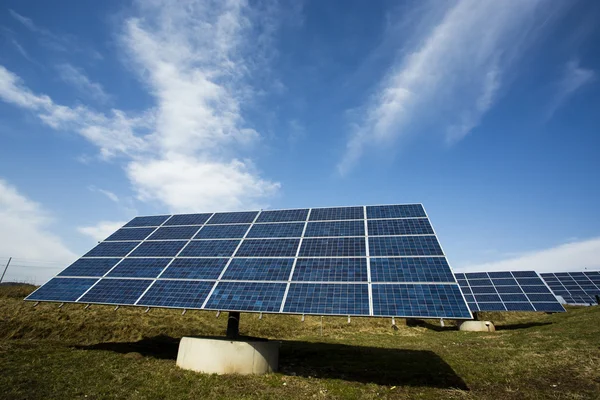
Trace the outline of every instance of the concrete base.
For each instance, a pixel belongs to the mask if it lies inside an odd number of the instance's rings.
[[[495,331],[495,327],[491,321],[465,321],[460,324],[459,329],[461,331],[493,332]]]
[[[278,367],[279,347],[279,342],[259,341],[239,341],[183,337],[180,342],[177,359],[177,366],[184,369],[205,373],[228,374],[234,373],[241,374],[263,374],[277,371]]]

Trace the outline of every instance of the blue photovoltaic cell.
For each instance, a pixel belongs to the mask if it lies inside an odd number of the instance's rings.
[[[411,204],[407,205],[395,205],[373,206],[367,206],[367,218],[372,219],[400,218],[427,217],[423,208],[420,204]]]
[[[492,278],[491,280],[494,286],[498,287],[499,286],[517,286],[517,281],[513,278],[507,279],[509,278]]]
[[[506,308],[507,311],[535,311],[535,310],[532,304],[528,302],[513,303],[509,302],[505,302],[504,304]]]
[[[555,295],[562,297],[567,304],[580,305],[592,305],[597,304],[596,295],[600,295],[600,275],[598,271],[587,271],[585,272],[549,273],[543,273],[541,276],[551,289]]]
[[[447,318],[472,318],[460,291],[456,284],[372,284],[374,315],[379,316],[433,317],[443,315]]]
[[[350,236],[365,236],[364,224],[364,220],[359,220],[357,221],[351,220],[345,221],[321,222],[312,222],[308,223],[304,236],[307,237]]]
[[[154,240],[187,239],[191,239],[194,235],[200,228],[199,226],[171,226],[167,227],[162,227],[157,229],[147,240]]]
[[[317,282],[367,282],[367,267],[366,258],[299,258],[296,263],[292,281]]]
[[[309,209],[296,209],[292,210],[284,210],[262,211],[256,222],[286,222],[305,221],[308,215]]]
[[[536,278],[516,278],[517,281],[519,285],[543,285],[543,284],[542,280],[538,277],[534,277]]]
[[[455,282],[451,271],[445,257],[423,257],[413,258],[406,257],[402,258],[371,258],[370,265],[372,282]]]
[[[176,256],[181,249],[187,244],[187,241],[166,241],[164,242],[145,242],[140,245],[136,250],[131,253],[130,257],[172,257]]]
[[[301,257],[334,257],[347,256],[351,257],[362,256],[366,256],[365,245],[365,240],[362,238],[305,238],[302,243],[299,255]]]
[[[75,301],[98,280],[96,279],[64,278],[53,278],[30,295],[25,299],[35,301],[39,300],[44,301],[50,301],[71,302]]]
[[[533,306],[535,307],[536,311],[543,312],[564,312],[565,310],[561,304],[557,302],[551,302],[545,303],[532,302]]]
[[[236,225],[207,225],[202,228],[194,238],[195,239],[232,239],[243,238],[251,224],[238,224]]]
[[[190,242],[180,254],[181,257],[230,257],[234,252],[241,240],[200,240]]]
[[[212,218],[206,224],[224,224],[249,223],[253,222],[258,212],[254,211],[247,212],[238,212],[218,213],[214,214]]]
[[[203,279],[216,280],[220,275],[229,260],[226,258],[177,258],[168,267],[161,276],[161,278],[184,279]]]
[[[536,303],[554,304],[548,312],[565,311],[534,271],[514,271],[512,272],[468,273],[455,275],[466,278],[459,280],[463,293],[473,293],[474,297],[469,303],[477,302],[477,308],[472,308],[471,311],[537,311]]]
[[[297,237],[301,237],[305,223],[264,223],[262,224],[254,224],[248,233],[247,238],[274,238]]]
[[[72,264],[67,268],[57,275],[60,276],[78,276],[97,277],[101,277],[113,267],[120,259],[118,258],[105,258],[91,259],[81,258]]]
[[[507,302],[529,302],[529,301],[528,297],[523,294],[515,293],[511,294],[501,294],[500,297],[501,301],[506,303]]]
[[[104,241],[110,241],[133,240],[143,240],[157,228],[151,227],[149,228],[124,228],[120,229],[106,239]]]
[[[202,214],[185,214],[175,215],[170,218],[164,225],[202,225],[211,217],[212,213],[206,213]]]
[[[152,216],[136,217],[124,226],[126,227],[131,227],[154,226],[159,226],[171,216],[168,215],[161,215],[157,216]]]
[[[205,309],[221,310],[244,311],[279,312],[280,307],[287,284],[283,283],[236,282],[219,282],[206,304]]]
[[[368,232],[369,236],[380,236],[403,235],[420,235],[422,234],[433,235],[434,232],[427,218],[420,218],[418,219],[400,219],[378,220],[368,220]]]
[[[360,219],[364,219],[363,207],[338,207],[334,208],[316,208],[312,209],[309,219],[311,221],[322,221],[339,220]]]
[[[469,284],[471,287],[480,286],[493,286],[492,283],[491,279],[470,279],[469,277]]]
[[[129,305],[133,305],[150,284],[154,281],[150,279],[105,279],[101,280],[79,300],[79,302],[88,303],[116,304]]]
[[[496,302],[500,303],[501,301],[500,296],[496,294],[481,294],[479,295],[475,295],[476,301],[476,302],[480,303],[481,302]]]
[[[137,305],[161,307],[171,307],[195,309],[200,309],[207,296],[214,285],[214,282],[206,281],[166,280],[158,280],[144,295]]]
[[[102,242],[97,246],[84,255],[84,257],[124,257],[140,243],[138,242]]]
[[[478,303],[477,302],[479,311],[506,311],[506,309],[504,305],[500,302],[491,303],[487,303],[481,302],[482,303]]]
[[[300,239],[252,239],[254,240],[245,239],[236,254],[239,257],[294,257],[296,254]]]
[[[168,264],[172,260],[169,258],[126,258],[113,269],[107,276],[112,277],[117,277],[148,278],[156,278],[160,273]]]
[[[512,275],[516,278],[535,278],[539,279],[538,275],[537,274],[535,271],[511,271]]]
[[[506,278],[513,279],[513,275],[509,272],[489,272],[488,274],[490,278],[494,279],[495,278]]]
[[[444,255],[435,236],[409,236],[369,237],[369,247],[371,256],[406,256],[429,255]]]
[[[283,313],[289,313],[327,315],[369,315],[368,284],[322,284],[300,283],[291,283],[283,311]]]
[[[285,259],[281,258],[234,258],[230,263],[225,273],[221,279],[226,280],[272,281],[287,281],[291,271],[294,259],[290,258]]]

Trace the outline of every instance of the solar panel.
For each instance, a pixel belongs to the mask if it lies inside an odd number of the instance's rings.
[[[562,297],[567,304],[578,305],[593,305],[597,304],[596,295],[600,296],[600,271],[583,271],[581,272],[547,273],[542,273],[541,276],[556,296]]]
[[[520,302],[522,294],[509,291],[520,278],[526,287],[538,288],[529,276],[481,276],[479,284],[495,284],[503,288],[494,293],[467,293],[463,296],[422,206],[418,204],[403,205],[338,207],[324,208],[151,216],[136,217],[29,296],[26,300],[68,302],[229,311],[330,315],[349,315],[468,319],[472,317],[465,299],[475,303],[479,294],[511,304]],[[549,302],[548,293],[538,292],[531,300],[541,305]]]
[[[474,273],[459,273],[455,275],[462,291],[472,312],[481,311],[526,311],[559,312],[565,311],[556,298],[535,271],[508,271],[504,272]]]

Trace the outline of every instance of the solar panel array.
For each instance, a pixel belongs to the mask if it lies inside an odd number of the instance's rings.
[[[504,272],[456,273],[455,275],[471,311],[526,311],[561,312],[566,311],[535,271],[509,271]]]
[[[26,300],[70,302],[211,310],[299,314],[384,316],[468,319],[472,317],[423,207],[419,204],[366,206],[136,217],[29,296]]]
[[[561,296],[567,304],[580,305],[584,305],[597,304],[596,295],[600,295],[600,271],[587,271],[583,272],[546,273],[540,274],[556,296]]]

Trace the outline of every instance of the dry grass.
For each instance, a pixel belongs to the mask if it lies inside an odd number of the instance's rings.
[[[178,340],[183,336],[219,336],[225,331],[226,319],[209,312],[189,312],[182,317],[178,311],[155,309],[146,314],[140,308],[121,308],[116,312],[110,307],[93,306],[85,311],[81,305],[65,305],[61,310],[54,304],[41,304],[35,308],[21,300],[32,287],[0,287],[0,370],[1,398],[13,399],[118,398],[142,399],[219,398],[271,398],[275,399],[374,398],[539,399],[579,399],[600,398],[600,307],[570,308],[568,313],[550,315],[534,313],[494,313],[483,316],[496,322],[498,331],[492,334],[459,332],[452,328],[441,329],[436,321],[423,321],[415,327],[407,327],[398,319],[398,330],[393,330],[388,319],[353,318],[349,326],[345,318],[325,318],[321,337],[319,317],[307,317],[303,324],[299,317],[266,315],[260,320],[253,314],[242,314],[241,334],[281,340],[280,373],[265,376],[207,375],[184,371],[175,367]]]

